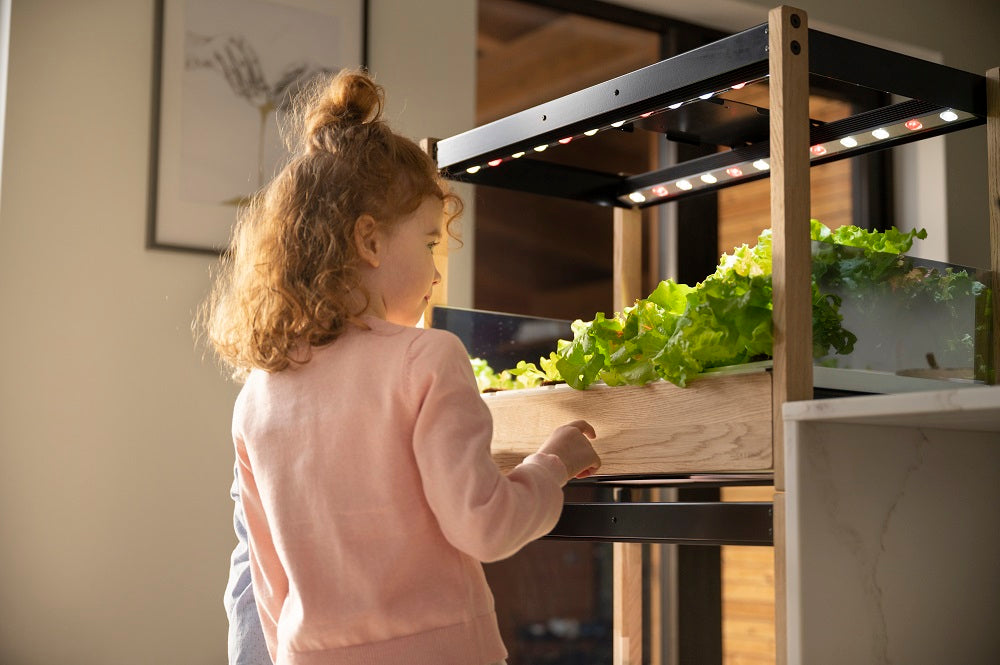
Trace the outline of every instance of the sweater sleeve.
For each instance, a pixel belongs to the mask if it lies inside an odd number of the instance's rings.
[[[288,594],[288,581],[278,557],[245,445],[242,437],[234,431],[234,436],[237,458],[240,497],[248,532],[256,535],[248,538],[251,583],[266,647],[272,663],[277,661],[277,626],[281,611]],[[266,567],[268,576],[262,572]]]
[[[491,458],[492,418],[479,393],[466,350],[455,335],[429,329],[418,336],[410,348],[407,382],[411,397],[418,400],[413,446],[425,496],[445,536],[452,545],[480,561],[489,562],[509,557],[526,544],[552,530],[560,514],[563,497],[561,488],[568,480],[566,467],[557,456],[537,453],[528,457],[505,477]]]
[[[251,564],[249,558],[249,541],[245,524],[246,520],[239,491],[238,461],[234,467],[234,480],[230,493],[234,503],[234,527],[237,543],[231,555],[229,577],[224,598],[224,606],[229,620],[228,639],[229,661],[230,665],[271,665],[272,662],[267,649],[251,581]]]

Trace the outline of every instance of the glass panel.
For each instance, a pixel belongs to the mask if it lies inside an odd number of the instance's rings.
[[[816,362],[825,367],[884,372],[902,376],[963,381],[981,380],[984,375],[990,334],[988,300],[989,294],[983,270],[900,255],[872,252],[857,248],[813,242],[813,272],[821,293],[839,297],[843,327],[858,337],[852,353],[845,355],[829,355]]]
[[[462,340],[470,356],[485,360],[497,371],[516,367],[518,361],[537,362],[540,357],[546,357],[555,350],[559,339],[572,339],[571,321],[567,320],[531,317],[503,313],[436,306],[431,314],[431,327],[449,330]]]

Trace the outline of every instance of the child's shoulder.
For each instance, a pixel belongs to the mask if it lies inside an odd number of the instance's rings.
[[[449,331],[435,328],[411,328],[412,341],[411,347],[423,353],[430,353],[438,355],[455,355],[466,356],[465,346],[455,334]]]
[[[391,337],[400,344],[420,353],[434,353],[453,354],[459,351],[462,355],[466,354],[464,345],[454,333],[442,329],[410,327],[379,320],[368,321],[370,331],[378,335]]]

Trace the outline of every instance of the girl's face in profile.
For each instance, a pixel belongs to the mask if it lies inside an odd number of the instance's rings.
[[[418,322],[429,303],[433,287],[441,282],[441,276],[436,267],[433,252],[443,237],[443,201],[428,195],[414,212],[400,220],[389,229],[379,231],[381,243],[379,265],[370,273],[369,290],[371,294],[371,303],[369,313],[399,325],[413,326]]]

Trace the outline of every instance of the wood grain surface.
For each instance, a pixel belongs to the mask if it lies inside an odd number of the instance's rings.
[[[636,299],[642,297],[642,217],[641,210],[634,208],[629,209],[613,208],[613,307],[617,313],[634,304]]]
[[[779,6],[769,12],[770,96],[772,261],[774,349],[774,380],[773,413],[775,488],[779,491],[784,489],[782,457],[783,443],[781,410],[785,402],[812,398],[813,388],[812,365],[812,313],[810,280],[811,268],[809,221],[810,210],[809,135],[808,23],[805,11],[787,6]]]
[[[771,373],[760,371],[741,374],[703,375],[683,389],[662,381],[644,386],[617,386],[596,385],[582,391],[563,385],[488,394],[483,397],[494,418],[493,457],[502,469],[509,470],[538,448],[555,428],[579,417],[588,420],[599,434],[594,444],[602,459],[601,475],[755,471],[772,468],[771,413]]]
[[[642,544],[615,542],[613,546],[613,626],[614,652],[613,665],[643,665],[643,617],[642,612],[643,568]]]

